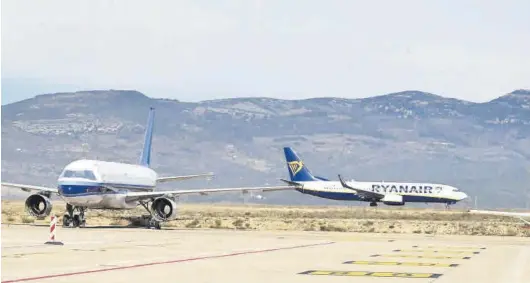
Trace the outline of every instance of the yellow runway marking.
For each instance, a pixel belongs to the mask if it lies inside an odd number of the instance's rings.
[[[340,276],[353,276],[360,277],[358,276],[371,277],[389,277],[410,278],[437,278],[443,275],[442,274],[428,273],[416,273],[394,272],[379,272],[357,271],[338,271],[316,270],[307,270],[298,274],[313,275],[317,275]]]
[[[452,256],[432,255],[415,255],[399,254],[381,255],[377,254],[375,255],[370,256],[373,257],[389,257],[408,258],[418,258],[437,259],[469,259],[472,257],[460,257]]]
[[[416,248],[421,248],[438,249],[463,249],[484,250],[487,248],[483,247],[476,247],[454,246],[429,246],[421,247],[416,245],[411,247]]]
[[[457,264],[443,263],[439,263],[417,262],[397,262],[375,261],[347,261],[342,264],[346,264],[367,265],[377,265],[392,266],[396,265],[403,266],[420,266],[439,267],[456,267],[459,265]]]
[[[426,250],[412,249],[410,250],[392,250],[395,252],[414,252],[433,253],[442,253],[461,254],[478,254],[481,252],[475,251],[465,251],[447,250]]]

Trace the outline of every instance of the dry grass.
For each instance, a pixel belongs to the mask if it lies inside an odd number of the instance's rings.
[[[413,233],[420,234],[517,236],[530,237],[530,229],[524,229],[516,219],[495,216],[471,215],[464,211],[455,210],[449,211],[441,211],[430,209],[416,209],[404,207],[396,208],[381,207],[375,208],[363,207],[284,206],[208,204],[181,204],[179,208],[179,215],[176,220],[163,224],[163,226],[198,229],[202,228],[217,229],[270,230],[327,231],[385,233]],[[109,225],[132,226],[143,225],[144,221],[141,216],[146,214],[144,208],[140,207],[136,209],[125,211],[91,210],[87,211],[87,225]],[[2,201],[2,223],[31,223],[38,221],[24,213],[24,205],[22,201]],[[60,223],[64,209],[64,203],[58,201],[54,206],[52,212],[59,216]]]

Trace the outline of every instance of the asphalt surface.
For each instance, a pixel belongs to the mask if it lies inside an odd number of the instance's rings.
[[[50,228],[22,225],[2,225],[2,282],[168,282],[178,280],[182,282],[347,282],[398,282],[505,283],[530,283],[530,238],[470,236],[452,236],[323,232],[277,232],[218,230],[151,230],[140,228],[57,228],[56,240],[65,245],[46,245]]]

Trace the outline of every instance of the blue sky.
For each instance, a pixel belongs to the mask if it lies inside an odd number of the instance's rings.
[[[95,89],[136,89],[152,97],[174,98],[187,101],[244,96],[266,96],[292,99],[329,96],[357,98],[413,89],[474,101],[486,101],[517,89],[530,87],[530,1],[423,1],[377,1],[309,1],[264,1],[170,1],[105,0],[63,1],[31,1],[3,0],[1,9],[2,39],[2,105],[43,93]]]

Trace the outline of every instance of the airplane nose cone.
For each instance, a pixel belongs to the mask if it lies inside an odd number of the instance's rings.
[[[468,196],[466,193],[462,192],[461,191],[459,196],[460,200],[466,199]]]

